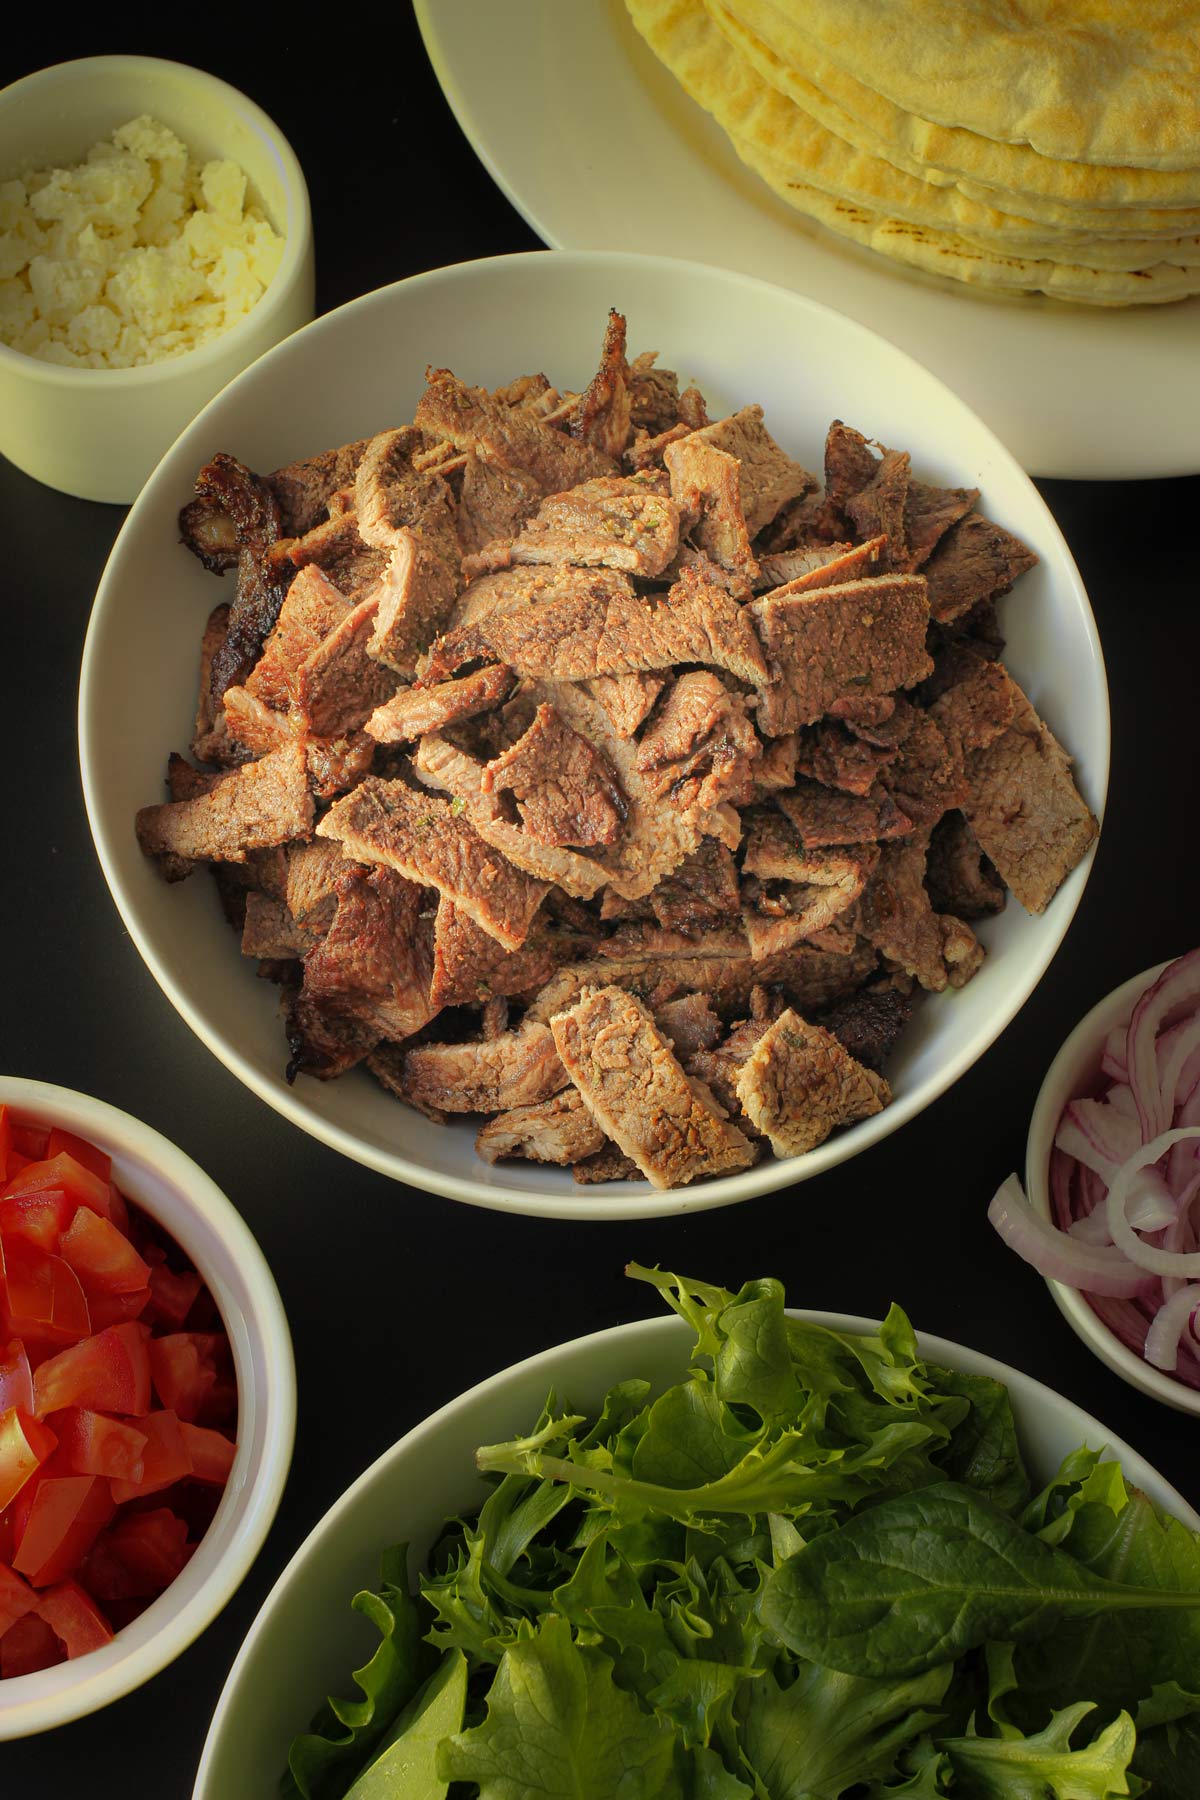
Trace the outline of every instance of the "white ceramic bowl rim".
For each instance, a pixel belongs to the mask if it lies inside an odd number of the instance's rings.
[[[153,504],[152,481],[137,500],[118,537],[100,583],[84,649],[80,688],[79,729],[84,796],[97,853],[120,914],[154,978],[201,1040],[259,1097],[331,1148],[392,1178],[458,1201],[533,1216],[595,1221],[657,1217],[727,1205],[818,1175],[888,1136],[944,1093],[990,1046],[1016,1015],[1045,972],[1071,922],[1094,858],[1094,845],[1036,922],[984,1030],[977,1029],[953,1054],[879,1113],[844,1130],[804,1157],[780,1160],[769,1157],[750,1170],[662,1193],[631,1182],[562,1192],[495,1186],[375,1145],[305,1103],[301,1090],[285,1087],[258,1069],[233,1037],[213,1027],[184,992],[176,959],[159,949],[122,883],[119,844],[107,831],[101,798],[99,745],[107,700],[92,677],[108,596],[119,591],[117,571],[124,542],[136,537],[143,512]],[[239,380],[257,379],[335,322],[390,311],[399,293],[475,284],[485,291],[494,272],[521,270],[550,262],[563,269],[605,272],[612,292],[620,292],[621,271],[673,280],[695,278],[736,291],[758,292],[828,321],[869,347],[881,343],[877,334],[817,303],[749,276],[704,265],[639,254],[550,251],[518,254],[447,266],[384,287],[319,318],[261,357]],[[1057,572],[1086,642],[1099,727],[1087,770],[1094,810],[1102,816],[1109,775],[1109,711],[1102,650],[1083,584],[1062,534],[1036,489],[1001,443],[940,380],[893,346],[887,346],[899,365],[933,388],[950,408],[968,413],[1001,468],[1026,491],[1044,538],[1060,558]],[[188,428],[199,438],[210,414],[238,389],[233,381]]]
[[[177,76],[201,82],[243,115],[272,146],[279,160],[287,217],[272,222],[284,238],[284,250],[278,269],[251,311],[207,341],[178,355],[126,369],[78,368],[41,361],[0,342],[0,366],[6,365],[51,386],[84,387],[98,378],[111,387],[134,388],[156,381],[175,371],[195,372],[233,351],[248,337],[275,295],[285,290],[306,253],[311,234],[311,210],[303,172],[290,143],[266,112],[240,90],[204,70],[172,60],[141,56],[112,55],[76,59],[31,73],[0,92],[0,106],[18,105],[33,98],[39,88],[51,86],[66,72],[102,80],[107,73],[120,71]],[[0,180],[8,173],[0,169]]]
[[[230,1670],[212,1718],[194,1789],[195,1800],[223,1800],[206,1784],[225,1722],[233,1707],[242,1678],[284,1594],[308,1575],[362,1495],[410,1461],[417,1466],[446,1426],[490,1396],[540,1368],[546,1371],[546,1389],[553,1384],[553,1366],[567,1353],[590,1353],[588,1358],[607,1366],[606,1351],[624,1345],[624,1374],[633,1378],[643,1371],[639,1359],[650,1345],[672,1334],[683,1348],[693,1337],[690,1326],[677,1316],[657,1316],[563,1342],[495,1373],[453,1399],[402,1436],[350,1485],[315,1525],[281,1573],[249,1631]],[[1080,1442],[1107,1449],[1139,1486],[1155,1488],[1155,1497],[1192,1530],[1200,1533],[1200,1515],[1123,1440],[1108,1430],[1099,1420],[1036,1379],[990,1357],[935,1335],[917,1332],[921,1357],[951,1368],[962,1368],[1003,1383],[1013,1396],[1019,1438],[1022,1434],[1022,1408],[1036,1400],[1048,1412],[1067,1407]],[[854,1315],[788,1307],[788,1314],[844,1333],[863,1334],[879,1331],[879,1321]],[[300,1731],[322,1695],[308,1694],[296,1696],[296,1731]]]
[[[1079,1082],[1086,1084],[1085,1063],[1098,1069],[1105,1036],[1114,1026],[1128,1022],[1137,1001],[1168,965],[1165,961],[1122,983],[1092,1008],[1069,1035],[1047,1071],[1032,1114],[1026,1150],[1026,1192],[1033,1206],[1048,1220],[1052,1218],[1048,1178],[1049,1157],[1064,1104],[1083,1090]],[[1079,1337],[1109,1368],[1139,1390],[1178,1410],[1200,1415],[1200,1392],[1158,1369],[1125,1345],[1093,1310],[1082,1290],[1048,1278],[1045,1283],[1062,1313]]]
[[[130,1692],[169,1664],[195,1640],[234,1594],[261,1548],[283,1494],[294,1440],[296,1400],[294,1358],[282,1301],[261,1249],[233,1204],[195,1162],[158,1132],[108,1103],[43,1082],[0,1076],[0,1100],[26,1117],[58,1124],[97,1143],[112,1155],[117,1183],[136,1202],[146,1179],[136,1165],[145,1164],[180,1197],[180,1214],[167,1228],[199,1270],[216,1299],[233,1351],[238,1391],[238,1459],[211,1524],[181,1574],[140,1616],[117,1632],[110,1643],[78,1659],[0,1683],[0,1741],[32,1734],[86,1715]],[[211,1244],[215,1238],[228,1252],[238,1275],[235,1286],[213,1277]],[[257,1381],[250,1380],[252,1354],[262,1365]]]

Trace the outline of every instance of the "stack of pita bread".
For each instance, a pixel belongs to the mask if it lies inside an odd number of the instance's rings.
[[[843,235],[907,264],[995,290],[1111,306],[1176,300],[1200,292],[1200,15],[1193,0],[625,0],[638,31],[688,92],[727,132],[741,158],[790,204]]]

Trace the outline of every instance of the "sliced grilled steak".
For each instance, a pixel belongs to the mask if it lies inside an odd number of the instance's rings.
[[[550,1164],[574,1164],[603,1150],[607,1141],[575,1087],[554,1094],[551,1098],[504,1111],[481,1127],[474,1144],[478,1154],[489,1163],[516,1158]]]
[[[919,576],[885,576],[858,580],[780,598],[768,594],[749,605],[765,651],[771,679],[758,714],[761,729],[774,736],[816,721],[846,694],[874,696],[913,686],[930,672],[933,665],[924,648],[929,609],[924,580]]]
[[[835,1036],[789,1009],[768,1027],[738,1073],[736,1085],[739,1099],[748,1117],[766,1135],[778,1156],[802,1155],[820,1146],[835,1129],[880,1112],[892,1096],[885,1080],[850,1057]]]
[[[551,1032],[542,1024],[526,1022],[517,1030],[480,1043],[421,1044],[408,1051],[404,1061],[405,1090],[417,1103],[450,1113],[500,1111],[541,1102],[568,1085],[568,1078],[557,1053]]]
[[[136,816],[136,830],[143,852],[153,855],[169,854],[193,860],[244,862],[251,851],[310,836],[314,813],[303,746],[295,743],[221,776],[208,792],[189,799],[142,808]]]
[[[542,844],[580,846],[609,845],[617,840],[628,812],[627,801],[606,759],[588,740],[566,724],[552,705],[541,703],[532,722],[517,742],[486,766],[483,784],[485,791],[513,791],[524,829]]]

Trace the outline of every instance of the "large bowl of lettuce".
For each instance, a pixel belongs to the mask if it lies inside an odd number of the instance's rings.
[[[494,1375],[407,1434],[337,1501],[281,1575],[235,1662],[215,1714],[195,1787],[196,1800],[344,1800],[890,1800],[1095,1800],[1149,1794],[1156,1800],[1196,1800],[1200,1776],[1200,1517],[1128,1446],[1052,1390],[973,1351],[915,1332],[898,1306],[883,1321],[788,1310],[778,1281],[754,1280],[737,1292],[635,1267],[677,1314],[580,1338]]]

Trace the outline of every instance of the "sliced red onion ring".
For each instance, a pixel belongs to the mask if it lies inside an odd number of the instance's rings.
[[[1180,1341],[1183,1334],[1190,1330],[1195,1311],[1200,1304],[1200,1283],[1189,1282],[1159,1309],[1147,1333],[1144,1352],[1146,1360],[1154,1366],[1165,1371],[1174,1372],[1178,1365]]]
[[[1200,1140],[1200,1127],[1186,1127],[1181,1129],[1163,1131],[1142,1147],[1124,1164],[1110,1188],[1106,1205],[1109,1227],[1114,1246],[1140,1267],[1161,1275],[1200,1276],[1200,1252],[1186,1254],[1167,1251],[1148,1245],[1136,1234],[1125,1213],[1131,1184],[1138,1171],[1153,1164],[1176,1144],[1188,1140]]]
[[[1128,1084],[1128,1066],[1126,1057],[1128,1025],[1119,1025],[1112,1028],[1106,1037],[1101,1060],[1101,1071],[1114,1080],[1123,1084]]]
[[[1157,1040],[1164,1023],[1173,1010],[1186,1005],[1195,1008],[1200,1002],[1200,948],[1172,962],[1138,1000],[1130,1020],[1127,1038],[1127,1061],[1130,1083],[1136,1099],[1144,1137],[1148,1140],[1163,1135],[1170,1123],[1174,1102],[1173,1095],[1168,1097],[1159,1078]]]
[[[1015,1173],[1000,1186],[988,1209],[989,1220],[1006,1243],[1047,1277],[1096,1294],[1127,1298],[1148,1290],[1146,1271],[1136,1267],[1118,1249],[1082,1244],[1054,1227],[1034,1212]]]
[[[1117,1112],[1132,1119],[1137,1120],[1137,1106],[1130,1087],[1123,1080],[1114,1082],[1104,1097],[1107,1104]]]

